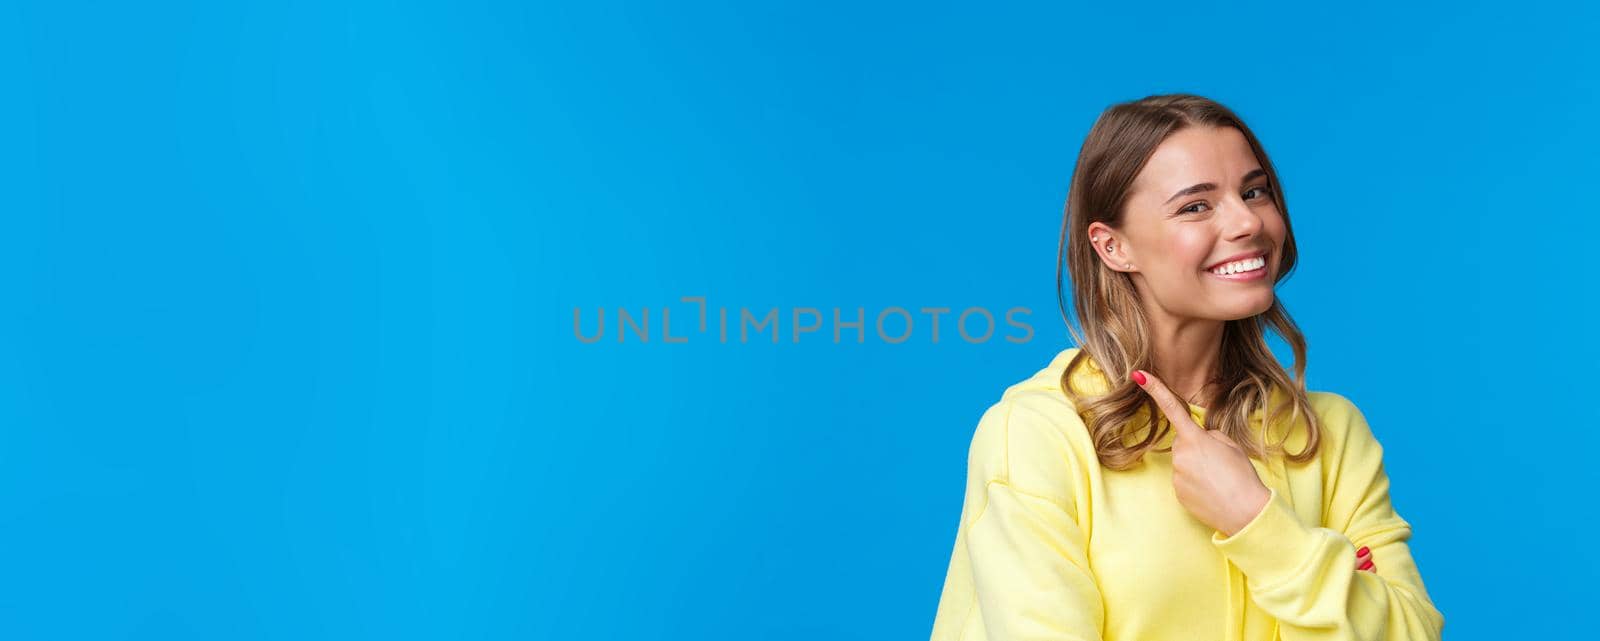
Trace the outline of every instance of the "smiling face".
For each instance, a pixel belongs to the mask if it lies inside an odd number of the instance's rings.
[[[1271,308],[1287,228],[1272,193],[1268,178],[1243,134],[1231,127],[1198,126],[1178,130],[1160,144],[1136,178],[1127,199],[1120,228],[1115,229],[1096,221],[1087,231],[1102,259],[1114,270],[1135,273],[1134,283],[1147,307],[1153,304],[1174,317],[1231,321],[1259,314]],[[1241,255],[1260,259],[1232,265],[1233,274],[1217,274],[1211,268],[1230,263]],[[1116,243],[1112,251],[1105,250],[1108,242]]]

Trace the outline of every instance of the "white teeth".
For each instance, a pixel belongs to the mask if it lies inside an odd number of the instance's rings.
[[[1264,267],[1265,263],[1264,256],[1232,262],[1210,270],[1213,273],[1221,275],[1228,275],[1248,271],[1252,271]]]

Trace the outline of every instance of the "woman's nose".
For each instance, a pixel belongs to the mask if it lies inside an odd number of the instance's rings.
[[[1263,225],[1260,214],[1246,203],[1238,199],[1234,202],[1229,202],[1225,218],[1227,227],[1225,231],[1227,238],[1232,239],[1248,238],[1258,233]]]

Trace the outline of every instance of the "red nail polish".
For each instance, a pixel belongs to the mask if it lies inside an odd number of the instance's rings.
[[[1139,385],[1142,386],[1146,384],[1146,378],[1142,371],[1136,370],[1130,375],[1134,381]]]
[[[1369,559],[1358,568],[1361,570],[1367,570],[1371,569],[1374,565],[1373,560]]]
[[[1365,546],[1362,547],[1357,550],[1357,556],[1364,556],[1369,552],[1369,548]]]

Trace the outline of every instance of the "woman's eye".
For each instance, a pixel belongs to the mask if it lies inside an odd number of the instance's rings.
[[[1263,186],[1258,186],[1247,190],[1246,194],[1253,192],[1261,192],[1261,197],[1265,197],[1270,191],[1269,187]]]
[[[1196,202],[1180,210],[1180,213],[1200,213],[1200,210],[1194,209],[1198,207],[1207,207],[1209,206],[1202,202]]]

